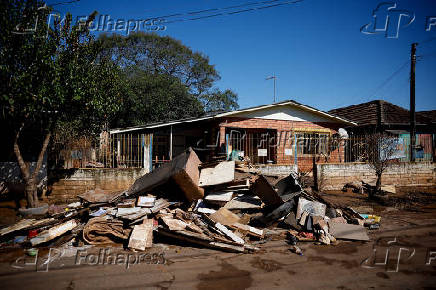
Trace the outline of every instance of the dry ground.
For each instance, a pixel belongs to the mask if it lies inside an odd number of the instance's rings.
[[[75,265],[76,256],[67,254],[63,257],[50,263],[48,272],[36,272],[34,266],[24,266],[15,260],[23,255],[23,249],[3,251],[0,256],[0,289],[187,289],[324,289],[431,289],[436,287],[436,220],[435,195],[415,194],[408,196],[405,192],[383,205],[368,202],[365,197],[357,194],[333,193],[322,195],[331,202],[340,205],[367,206],[373,208],[374,212],[382,216],[381,229],[368,232],[371,238],[370,242],[359,242],[341,241],[337,246],[325,246],[312,243],[299,243],[305,255],[299,256],[289,251],[289,247],[284,240],[279,238],[260,245],[261,251],[255,254],[235,254],[177,245],[157,244],[151,251],[164,254],[166,261],[164,265],[147,264],[133,265],[128,269],[123,265]],[[99,249],[94,248],[87,251],[97,253]],[[385,263],[386,253],[389,247],[388,259]],[[430,264],[426,265],[431,258]]]

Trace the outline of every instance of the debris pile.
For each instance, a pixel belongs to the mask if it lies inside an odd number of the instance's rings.
[[[251,252],[259,250],[261,244],[274,238],[287,239],[293,252],[300,255],[304,254],[296,243],[308,241],[329,245],[337,243],[337,239],[358,240],[365,241],[369,240],[365,226],[374,229],[379,227],[380,217],[367,214],[359,214],[351,208],[336,208],[324,200],[318,195],[301,187],[296,174],[283,177],[262,175],[246,161],[218,161],[202,163],[194,151],[190,149],[162,166],[136,180],[128,190],[115,192],[106,192],[99,190],[93,190],[79,196],[81,202],[60,206],[51,205],[46,215],[37,219],[23,219],[13,225],[0,230],[0,238],[3,246],[25,247],[46,246],[58,246],[73,241],[73,245],[105,245],[118,244],[133,250],[142,251],[153,246],[153,241],[173,242],[184,245],[217,249],[232,252]]]

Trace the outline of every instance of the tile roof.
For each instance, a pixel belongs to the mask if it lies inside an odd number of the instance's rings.
[[[375,100],[370,102],[334,109],[329,111],[331,114],[357,122],[359,126],[366,125],[376,125],[379,119],[381,124],[409,124],[410,116],[409,110],[403,108],[383,100]],[[416,124],[430,124],[431,120],[426,116],[417,112],[416,115]]]

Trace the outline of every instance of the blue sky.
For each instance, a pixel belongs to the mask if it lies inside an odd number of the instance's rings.
[[[407,10],[409,15],[415,14],[415,20],[405,28],[409,18],[403,16],[397,38],[386,38],[384,33],[376,34],[364,34],[360,32],[362,26],[372,21],[373,10],[384,1],[362,0],[305,0],[299,3],[231,15],[225,15],[200,20],[169,23],[161,35],[168,35],[180,40],[188,46],[209,56],[211,63],[215,65],[222,78],[216,85],[222,89],[230,88],[238,94],[241,108],[273,102],[273,82],[264,79],[274,73],[277,75],[277,94],[279,100],[291,99],[324,110],[365,102],[375,99],[382,99],[404,107],[409,108],[409,72],[410,46],[412,42],[420,43],[417,48],[418,62],[416,68],[416,110],[436,110],[436,25],[429,31],[425,31],[427,17],[436,15],[436,0],[394,1],[398,9]],[[88,14],[95,10],[114,19],[144,19],[177,13],[186,13],[205,9],[225,7],[256,2],[256,0],[178,0],[142,1],[82,0],[76,3],[55,6],[61,12],[70,11],[74,17]],[[185,15],[167,19],[186,19],[193,16]],[[61,2],[61,0],[53,0],[48,4]],[[384,14],[379,14],[379,19],[384,19]],[[392,78],[388,77],[401,68]]]

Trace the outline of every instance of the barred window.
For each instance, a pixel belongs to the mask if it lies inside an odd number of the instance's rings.
[[[296,133],[297,151],[298,154],[328,154],[328,142],[329,134],[323,133]]]

